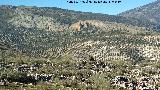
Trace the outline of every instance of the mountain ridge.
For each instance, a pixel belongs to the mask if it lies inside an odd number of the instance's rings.
[[[48,57],[53,56],[48,52],[57,51],[63,53],[68,48],[72,48],[72,44],[74,44],[90,40],[99,40],[104,39],[109,40],[109,38],[105,37],[105,34],[110,37],[113,34],[117,35],[118,33],[123,35],[128,34],[132,35],[141,34],[149,34],[149,35],[154,33],[154,30],[153,32],[145,27],[141,27],[135,26],[135,25],[140,23],[137,23],[134,25],[131,24],[139,21],[137,20],[132,21],[132,20],[115,16],[106,15],[100,14],[88,13],[69,11],[64,10],[57,8],[46,8],[30,7],[18,6],[20,7],[12,6],[4,6],[0,9],[1,15],[2,17],[0,18],[3,22],[1,25],[1,40],[6,43],[9,43],[10,46],[16,50],[27,53],[34,56],[39,56]],[[118,37],[114,36],[112,37],[116,38]],[[76,27],[74,28],[69,28],[71,27]],[[73,31],[69,29],[74,29]],[[99,37],[94,37],[96,35]],[[100,38],[101,34],[103,36]],[[142,26],[144,25],[142,22]],[[119,35],[118,38],[120,38]],[[133,42],[135,42],[134,39]],[[3,19],[6,18],[5,20]],[[75,30],[77,29],[78,31]]]
[[[154,90],[159,90],[160,86],[159,80],[160,68],[160,33],[152,27],[157,25],[157,24],[144,19],[138,19],[120,16],[114,16],[99,14],[78,12],[59,9],[57,8],[41,8],[37,7],[13,6],[4,6],[0,8],[0,89],[6,90],[16,88],[14,89],[20,90],[24,89],[28,90],[32,89],[39,90],[45,89],[48,90],[52,89],[65,90],[112,90],[126,90],[126,88],[130,90],[136,90],[150,88]],[[144,87],[140,87],[142,83],[147,85]],[[146,80],[150,80],[147,83]],[[122,78],[123,80],[119,79]]]
[[[122,16],[128,18],[136,18],[142,20],[148,20],[148,21],[153,23],[157,25],[153,26],[152,25],[153,28],[158,29],[159,29],[160,22],[159,24],[160,20],[160,17],[159,19],[160,15],[160,10],[159,12],[160,8],[160,1],[158,0],[154,2],[140,7],[136,8],[123,12],[119,14],[118,15],[118,16]]]

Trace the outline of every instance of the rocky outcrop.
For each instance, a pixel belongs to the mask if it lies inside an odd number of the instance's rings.
[[[78,21],[78,22],[71,25],[70,28],[75,30],[79,31],[83,28],[88,28],[89,26],[93,26],[97,27],[102,28],[106,26],[106,24],[101,21],[97,20],[89,20],[81,21],[82,20]]]

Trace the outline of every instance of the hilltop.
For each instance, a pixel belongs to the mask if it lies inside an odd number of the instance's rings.
[[[154,2],[140,7],[130,10],[124,12],[119,14],[118,16],[121,16],[129,18],[134,18],[145,21],[145,20],[153,23],[157,25],[155,26],[153,25],[152,27],[156,29],[160,29],[160,22],[159,24],[160,20],[160,0],[158,0]]]

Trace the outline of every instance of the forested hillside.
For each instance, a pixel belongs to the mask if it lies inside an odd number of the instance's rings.
[[[57,8],[45,7],[12,6],[2,5],[0,8],[0,89],[5,90],[19,90],[24,89],[29,90],[33,89],[38,90],[82,90],[135,90],[149,88],[155,90],[160,87],[159,79],[160,69],[160,33],[156,31],[158,28],[152,28],[158,24],[147,19],[131,18],[124,16],[114,16],[103,14],[93,13],[79,12]],[[144,83],[147,78],[148,82]],[[142,83],[147,86],[140,85]]]
[[[129,18],[134,18],[145,21],[145,20],[155,24],[156,25],[151,26],[155,29],[160,29],[160,22],[159,24],[160,20],[160,0],[156,0],[158,1],[142,6],[131,10],[129,10],[118,15],[119,16],[121,16]]]

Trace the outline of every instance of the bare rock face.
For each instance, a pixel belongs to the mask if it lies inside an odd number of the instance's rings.
[[[70,28],[76,30],[76,31],[80,31],[81,27],[82,29],[82,24],[79,22],[76,23],[71,25]]]
[[[75,30],[79,31],[83,28],[88,28],[89,26],[93,26],[101,28],[106,26],[106,24],[101,21],[97,20],[89,20],[81,21],[80,19],[80,21],[71,25],[70,28]]]

